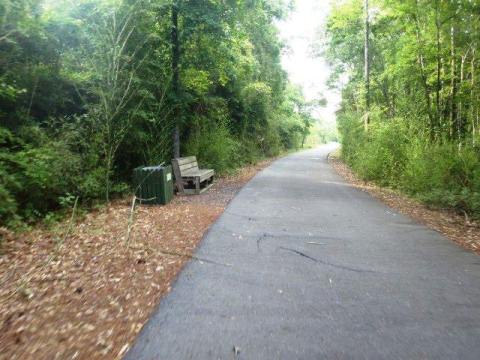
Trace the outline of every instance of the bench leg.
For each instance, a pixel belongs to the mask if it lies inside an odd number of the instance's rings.
[[[196,194],[200,194],[200,178],[196,178],[195,181],[195,190]]]

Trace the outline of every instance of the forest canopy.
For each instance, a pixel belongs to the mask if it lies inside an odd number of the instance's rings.
[[[0,221],[11,224],[38,219],[56,209],[71,206],[78,196],[86,204],[127,191],[133,168],[142,165],[159,164],[179,155],[196,155],[202,164],[223,172],[265,156],[273,156],[285,150],[302,146],[312,121],[301,92],[290,84],[279,62],[283,47],[275,23],[290,11],[291,3],[280,0],[76,0],[0,0]]]

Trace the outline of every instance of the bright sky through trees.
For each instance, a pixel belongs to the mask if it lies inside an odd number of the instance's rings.
[[[335,120],[335,112],[338,107],[341,97],[339,93],[334,90],[329,89],[326,84],[330,73],[330,70],[324,59],[312,56],[312,46],[319,31],[322,31],[331,8],[330,2],[326,0],[322,1],[314,0],[297,0],[294,12],[290,15],[286,21],[283,21],[278,24],[282,38],[285,40],[289,50],[283,54],[282,61],[284,67],[287,71],[292,82],[301,86],[307,99],[310,100],[324,96],[328,103],[326,108],[319,108],[317,115],[324,120],[329,122]]]

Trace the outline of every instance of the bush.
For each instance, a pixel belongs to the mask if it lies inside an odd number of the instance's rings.
[[[301,119],[293,116],[289,118],[280,119],[276,121],[275,133],[278,134],[278,140],[276,145],[277,149],[277,155],[280,151],[279,146],[281,150],[296,149],[300,149],[302,142],[302,132],[303,128],[301,124]]]
[[[461,212],[471,213],[475,217],[480,218],[480,152],[471,146],[464,146],[460,148],[454,143],[433,144],[421,136],[413,133],[405,127],[406,121],[402,119],[396,119],[385,122],[379,122],[371,124],[368,133],[365,133],[359,117],[352,113],[339,115],[339,130],[341,134],[342,146],[342,156],[347,164],[365,180],[372,180],[384,186],[399,188],[429,204],[437,206],[454,208]]]
[[[11,169],[14,171],[16,179],[20,186],[15,195],[19,204],[20,209],[24,216],[31,218],[39,216],[46,213],[50,209],[59,208],[59,198],[68,193],[77,193],[77,182],[80,175],[80,160],[79,156],[70,152],[63,144],[53,142],[37,148],[28,148],[17,153],[12,158]]]
[[[240,143],[233,138],[226,127],[223,124],[209,129],[201,129],[192,134],[185,146],[184,153],[187,155],[195,155],[203,167],[213,168],[219,173],[224,173],[240,165],[241,159],[237,156],[240,152],[241,147]]]
[[[357,160],[360,145],[364,143],[365,139],[365,134],[361,122],[356,114],[350,113],[341,113],[338,117],[338,125],[342,146],[342,157],[345,162],[351,166],[355,164]]]
[[[260,149],[262,157],[270,157],[279,155],[285,148],[282,143],[282,141],[279,130],[280,125],[273,126],[271,123],[267,123],[266,127],[262,129],[257,131],[258,145]]]
[[[29,220],[45,215],[48,211],[61,207],[60,199],[70,193],[78,193],[78,180],[81,176],[81,159],[79,155],[72,153],[63,142],[50,140],[36,127],[31,130],[39,135],[35,144],[26,144],[7,130],[3,129],[0,135],[0,142],[8,147],[10,151],[0,151],[0,218],[4,223],[19,217]],[[22,132],[29,132],[25,127]]]
[[[377,124],[371,124],[367,137],[364,137],[365,140],[358,148],[357,158],[354,167],[361,177],[367,180],[373,180],[383,185],[397,186],[404,170],[406,159],[406,150],[409,145],[407,133],[400,121],[392,120],[387,123]]]
[[[14,197],[12,193],[12,189],[16,189],[18,187],[18,183],[16,183],[14,177],[7,173],[3,168],[2,164],[0,159],[0,220],[3,222],[14,217],[17,211],[17,202]]]
[[[0,202],[0,219],[3,223],[8,219],[12,218],[16,213],[17,209],[17,202],[13,193],[18,190],[20,185],[16,180],[14,175],[8,167],[8,164],[12,158],[11,152],[7,150],[7,147],[14,147],[19,145],[15,140],[13,134],[9,131],[0,127]]]
[[[406,151],[410,143],[407,129],[404,128],[403,123],[400,119],[396,119],[383,123],[374,123],[370,125],[368,133],[365,133],[362,122],[352,114],[342,114],[339,120],[339,130],[341,134],[342,148],[342,157],[360,176],[363,180],[372,180],[384,185],[397,186],[404,170],[407,156]]]
[[[471,147],[464,147],[460,149],[454,144],[423,144],[419,142],[409,150],[408,161],[402,181],[403,189],[429,203],[444,207],[452,207],[480,216],[480,154]]]
[[[106,186],[105,182],[106,176],[106,172],[105,168],[101,167],[97,167],[87,172],[79,178],[78,188],[79,192],[83,199],[96,199],[101,198],[105,196],[105,192]]]
[[[239,165],[248,164],[254,164],[263,157],[261,150],[258,145],[258,142],[254,140],[245,138],[238,140],[238,150],[233,155],[235,163]]]

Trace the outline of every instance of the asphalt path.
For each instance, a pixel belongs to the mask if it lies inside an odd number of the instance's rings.
[[[128,360],[162,359],[480,359],[480,258],[456,245],[439,234],[394,211],[365,193],[346,184],[327,163],[327,155],[337,145],[331,144],[282,158],[260,173],[241,190],[202,241],[196,255],[211,262],[191,261],[180,274],[171,291],[162,301],[126,356]]]

